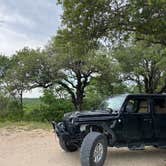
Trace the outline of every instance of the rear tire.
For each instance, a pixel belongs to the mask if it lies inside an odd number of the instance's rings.
[[[103,166],[106,158],[107,152],[107,141],[106,137],[102,134],[97,132],[90,132],[84,139],[82,144],[81,147],[80,153],[81,163],[82,166]]]

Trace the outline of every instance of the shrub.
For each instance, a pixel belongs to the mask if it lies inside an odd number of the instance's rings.
[[[21,109],[20,105],[15,101],[10,99],[10,98],[2,96],[1,94],[0,96],[0,120],[2,121],[9,120],[14,121],[18,121],[22,119],[23,115],[23,111]]]
[[[45,91],[44,95],[45,96],[41,97],[41,102],[39,110],[38,108],[37,108],[30,112],[25,113],[24,118],[24,120],[35,121],[43,121],[41,122],[56,120],[54,121],[58,121],[62,120],[63,115],[68,112],[73,111],[73,107],[72,103],[68,100],[64,99],[59,99],[55,98],[55,97],[51,91]]]

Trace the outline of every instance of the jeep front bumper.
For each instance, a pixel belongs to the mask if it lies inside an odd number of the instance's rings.
[[[70,134],[65,130],[65,126],[64,126],[63,122],[57,123],[54,121],[53,120],[52,124],[54,131],[60,140],[61,141],[65,141],[66,142],[70,141],[71,137],[70,139]]]
[[[69,131],[66,129],[63,122],[57,123],[53,121],[52,123],[53,127],[55,133],[59,139],[59,143],[60,142],[63,144],[74,144],[76,146],[80,147],[81,145],[82,139],[82,135],[81,137],[80,133],[77,133]]]

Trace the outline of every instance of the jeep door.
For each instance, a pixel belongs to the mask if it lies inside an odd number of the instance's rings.
[[[154,114],[153,114],[155,130],[155,137],[159,139],[160,140],[166,139],[166,96],[162,96],[160,97],[153,97],[153,110]]]
[[[123,115],[123,138],[128,142],[138,141],[147,139],[151,139],[153,135],[153,127],[152,122],[153,124],[152,118],[152,114],[150,110],[150,100],[147,99],[149,98],[143,97],[137,97],[133,96],[135,97],[129,97],[124,108]]]

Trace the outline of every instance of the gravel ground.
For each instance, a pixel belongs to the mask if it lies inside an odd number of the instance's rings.
[[[46,131],[42,130],[24,131],[20,130],[14,131],[8,131],[4,129],[0,129],[0,166],[80,166],[80,159],[79,152],[67,153],[60,149],[57,139],[55,139],[53,132]],[[150,147],[143,151],[130,151],[126,148],[122,148],[118,149],[114,148],[109,148],[106,163],[105,161],[105,166],[166,166],[166,150],[157,149]]]

